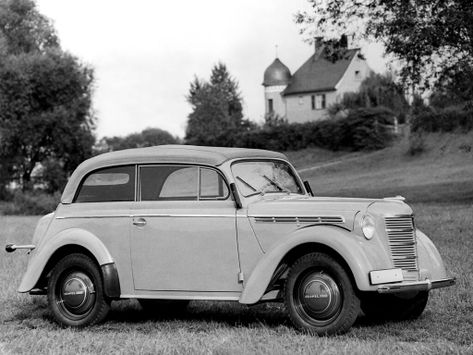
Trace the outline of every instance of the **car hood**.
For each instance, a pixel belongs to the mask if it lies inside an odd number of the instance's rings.
[[[279,195],[275,196],[271,196],[267,195],[254,202],[250,203],[248,207],[248,217],[259,218],[272,218],[274,222],[289,222],[289,218],[294,218],[298,223],[299,220],[312,221],[319,221],[313,223],[320,223],[337,224],[351,230],[353,227],[354,218],[358,212],[365,213],[368,211],[376,215],[388,215],[411,214],[412,210],[401,199],[372,199],[350,198],[322,197],[295,196],[293,195],[283,196]]]

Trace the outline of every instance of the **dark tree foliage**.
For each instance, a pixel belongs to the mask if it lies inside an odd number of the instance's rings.
[[[147,147],[166,144],[176,144],[180,143],[178,138],[174,137],[167,131],[157,128],[148,128],[139,133],[130,134],[124,137],[115,136],[113,137],[105,137],[101,139],[98,145],[96,154],[110,151],[114,151],[133,148]]]
[[[91,98],[94,72],[75,57],[61,50],[54,29],[49,20],[38,12],[34,2],[30,0],[2,0],[0,4],[0,175],[2,189],[13,180],[24,189],[32,188],[36,182],[50,191],[61,188],[67,176],[83,160],[90,156],[95,139],[93,135],[95,120],[91,108]],[[34,173],[36,180],[31,179]],[[47,172],[48,167],[53,171]]]
[[[427,87],[438,79],[442,75],[448,75],[452,72],[459,72],[459,66],[467,62],[469,67],[473,65],[473,2],[469,0],[412,0],[408,1],[392,0],[307,0],[312,10],[308,12],[301,12],[296,15],[296,23],[301,24],[301,31],[309,41],[318,36],[333,37],[334,34],[345,33],[354,33],[355,37],[362,38],[371,38],[383,43],[387,53],[391,54],[401,60],[402,66],[401,74],[404,80],[411,85],[419,87]]]
[[[467,63],[461,63],[459,67],[441,76],[437,84],[430,97],[430,102],[431,106],[437,109],[444,109],[453,106],[459,107],[468,111],[473,111],[473,67]]]
[[[241,98],[236,80],[232,78],[226,67],[222,62],[213,67],[209,82],[196,78],[191,83],[187,101],[192,105],[192,111],[188,118],[185,141],[189,144],[219,146],[225,146],[232,145],[232,139],[233,135],[241,130],[248,129],[252,124],[248,121],[243,119]]]
[[[50,21],[38,12],[34,1],[28,0],[2,0],[0,3],[0,41],[3,52],[14,54],[43,51],[48,48],[59,48],[59,42],[55,31]]]
[[[29,53],[7,56],[0,65],[0,124],[3,128],[3,134],[0,143],[0,157],[9,157],[8,169],[13,180],[21,184],[24,189],[29,187],[33,170],[43,161],[54,159],[60,164],[65,173],[69,173],[83,160],[90,156],[94,139],[92,132],[94,121],[90,111],[91,101],[91,87],[93,80],[93,74],[91,70],[81,65],[75,57],[57,50],[49,50],[43,53]]]

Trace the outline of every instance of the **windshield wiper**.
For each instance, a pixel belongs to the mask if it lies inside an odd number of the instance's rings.
[[[263,192],[258,190],[255,188],[250,184],[239,176],[236,176],[236,179],[243,183],[245,185],[253,191],[254,193],[251,194],[246,197],[258,194],[264,195],[264,193]]]
[[[283,187],[282,185],[275,181],[271,179],[266,175],[263,175],[263,177],[280,191],[281,191],[285,192],[289,194],[292,192],[288,189]]]

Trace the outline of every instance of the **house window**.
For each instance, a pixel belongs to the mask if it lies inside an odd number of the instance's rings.
[[[302,105],[303,103],[303,96],[299,96],[299,105]]]
[[[361,72],[358,70],[356,70],[355,73],[355,79],[356,81],[360,81],[361,79]]]
[[[311,98],[311,102],[312,110],[318,110],[325,109],[326,107],[326,95],[324,94],[321,94],[317,95],[312,95]]]
[[[268,99],[268,111],[269,113],[273,113],[274,112],[273,99]]]

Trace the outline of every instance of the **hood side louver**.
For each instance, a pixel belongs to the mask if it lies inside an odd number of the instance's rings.
[[[256,223],[285,223],[308,224],[342,224],[345,222],[343,217],[339,216],[306,216],[302,217],[292,216],[276,216],[272,217],[266,216],[255,216],[254,219]]]

